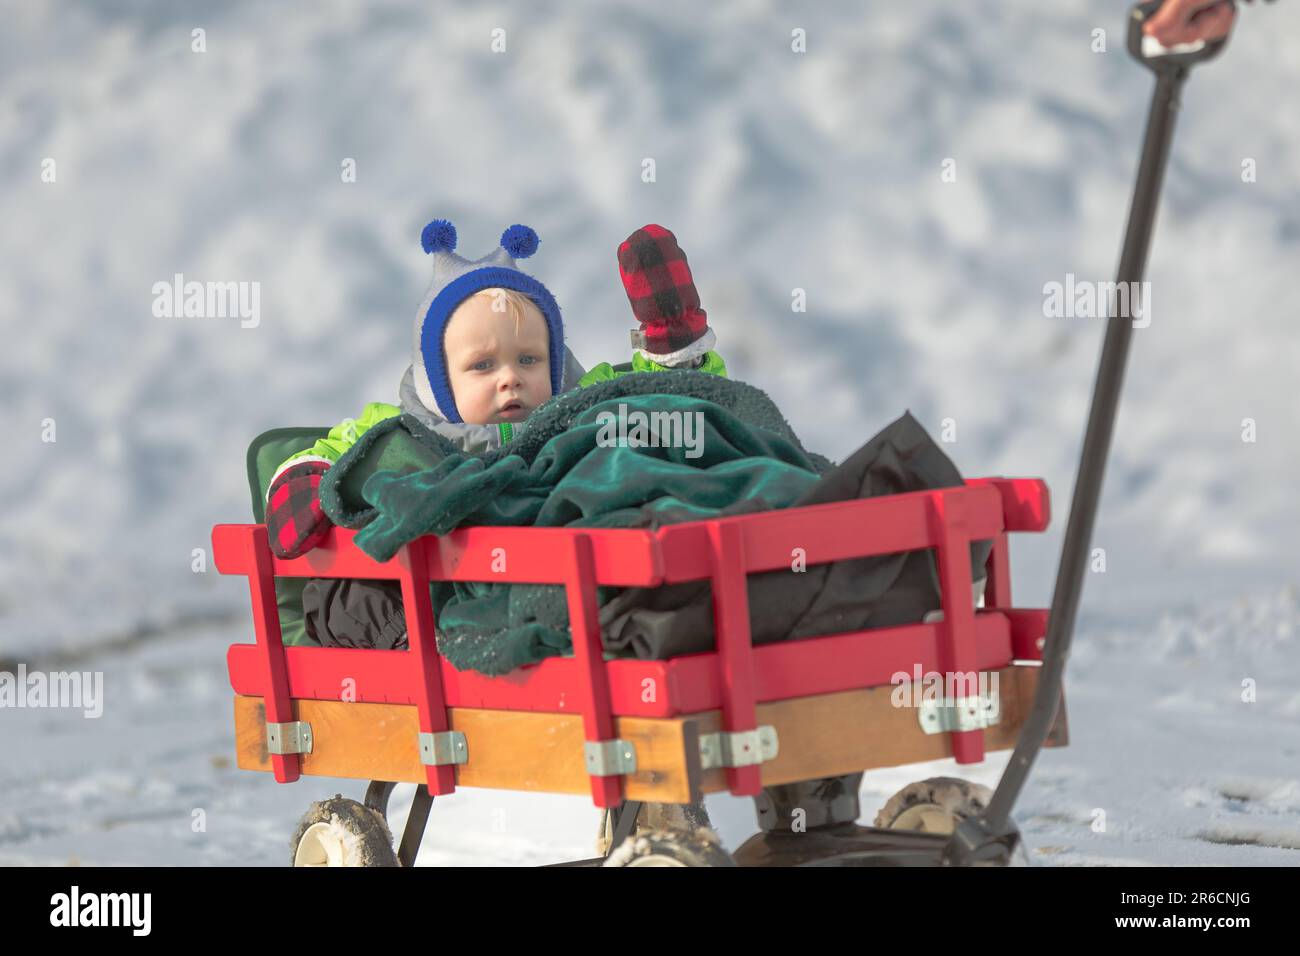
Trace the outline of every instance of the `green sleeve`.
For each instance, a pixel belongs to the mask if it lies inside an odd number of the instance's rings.
[[[370,428],[378,422],[401,415],[400,407],[384,403],[374,402],[366,405],[359,417],[345,419],[330,430],[326,437],[317,440],[311,447],[290,455],[276,470],[276,476],[293,462],[299,459],[321,460],[333,464]]]
[[[721,356],[715,351],[710,350],[704,355],[702,364],[696,367],[695,371],[727,377],[727,369]],[[655,371],[668,371],[670,368],[645,358],[638,352],[634,352],[632,359],[632,371],[636,372]]]
[[[618,376],[610,362],[602,362],[595,366],[584,374],[580,379],[578,383],[578,388],[583,388],[598,382],[612,379]]]
[[[637,372],[650,372],[669,371],[674,369],[645,358],[638,352],[634,352],[630,363],[614,366],[607,362],[598,363],[579,380],[578,387],[586,387],[597,382],[614,379],[622,375]],[[706,352],[702,364],[693,370],[727,378],[727,369],[721,356],[715,351]]]

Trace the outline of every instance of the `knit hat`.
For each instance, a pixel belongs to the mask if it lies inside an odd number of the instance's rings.
[[[433,259],[433,278],[415,320],[412,364],[415,387],[421,402],[450,422],[459,423],[463,421],[456,407],[448,373],[443,343],[447,323],[457,307],[469,296],[488,288],[506,288],[525,294],[536,304],[548,326],[550,371],[552,394],[560,393],[565,365],[565,350],[560,310],[553,297],[541,282],[516,268],[515,260],[532,256],[540,242],[536,232],[528,226],[516,224],[509,227],[502,233],[499,246],[486,256],[472,261],[455,254],[457,234],[452,222],[437,218],[423,228],[421,239],[423,249]]]
[[[648,224],[630,235],[617,249],[620,275],[640,328],[631,332],[632,344],[643,357],[662,365],[690,366],[716,344],[716,337],[707,324],[685,255],[672,232],[659,225]]]

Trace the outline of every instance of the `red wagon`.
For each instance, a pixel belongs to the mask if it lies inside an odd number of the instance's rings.
[[[714,791],[753,797],[767,786],[949,757],[968,765],[1014,745],[1034,698],[1048,613],[1011,606],[1007,532],[1045,530],[1049,520],[1048,491],[1040,479],[972,479],[963,487],[789,509],[667,526],[657,530],[481,527],[414,540],[389,561],[375,562],[354,545],[352,532],[335,528],[324,545],[295,560],[274,557],[263,525],[217,525],[212,536],[218,570],[249,577],[257,643],[232,645],[228,654],[240,768],[272,772],[284,784],[306,774],[371,780],[365,803],[331,801],[332,820],[306,818],[300,833],[340,826],[372,831],[396,782],[421,783],[399,849],[371,847],[370,861],[412,863],[433,798],[463,786],[590,794],[596,806],[613,810],[613,846],[638,838],[632,829],[641,803],[689,804]],[[752,646],[745,575],[790,568],[794,548],[803,548],[807,565],[932,548],[942,593],[942,612],[915,624]],[[456,670],[438,653],[430,580],[483,581],[563,585],[566,591],[575,652],[496,677]],[[283,646],[275,590],[277,577],[387,579],[401,582],[409,636],[409,651]],[[597,586],[652,587],[699,579],[712,582],[715,651],[663,660],[604,659],[598,626]],[[853,838],[818,856],[932,860],[947,838],[913,811],[892,830],[858,827]],[[970,542],[992,541],[982,607],[973,594]],[[298,842],[298,862],[341,863],[342,849]],[[654,842],[655,861],[701,859],[668,839]],[[899,675],[929,680],[930,692],[901,694]],[[1065,744],[1063,705],[1048,745]],[[511,555],[507,571],[492,561],[503,547]],[[709,861],[732,862],[718,847]]]

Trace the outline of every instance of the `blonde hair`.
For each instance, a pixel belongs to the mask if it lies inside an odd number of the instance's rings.
[[[493,311],[504,311],[508,310],[515,320],[515,335],[519,334],[520,326],[527,307],[532,307],[541,316],[541,310],[533,300],[525,294],[515,290],[498,287],[490,287],[478,291],[466,299],[487,295],[493,296]],[[497,302],[504,302],[506,307],[498,308]],[[546,318],[542,316],[544,324]]]

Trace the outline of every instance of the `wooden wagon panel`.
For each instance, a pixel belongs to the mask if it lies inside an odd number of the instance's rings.
[[[758,724],[775,726],[779,741],[778,756],[760,766],[764,786],[952,757],[951,734],[923,732],[915,708],[893,706],[891,685],[760,703],[757,708]],[[450,728],[465,733],[470,759],[455,769],[457,786],[578,794],[590,792],[590,780],[583,759],[584,730],[581,714],[494,710],[450,707]],[[295,718],[312,724],[313,752],[302,756],[302,774],[419,783],[427,779],[417,748],[418,716],[414,705],[311,700],[293,702]],[[626,799],[683,804],[728,787],[722,769],[700,771],[698,736],[722,729],[720,710],[672,718],[615,717],[617,736],[635,746],[638,771],[626,777]],[[1032,706],[1039,667],[1015,665],[996,671],[1001,710],[999,722],[983,731],[988,752],[1012,748]],[[263,698],[241,695],[235,698],[237,762],[242,769],[269,771]],[[1047,747],[1067,744],[1063,699]]]

